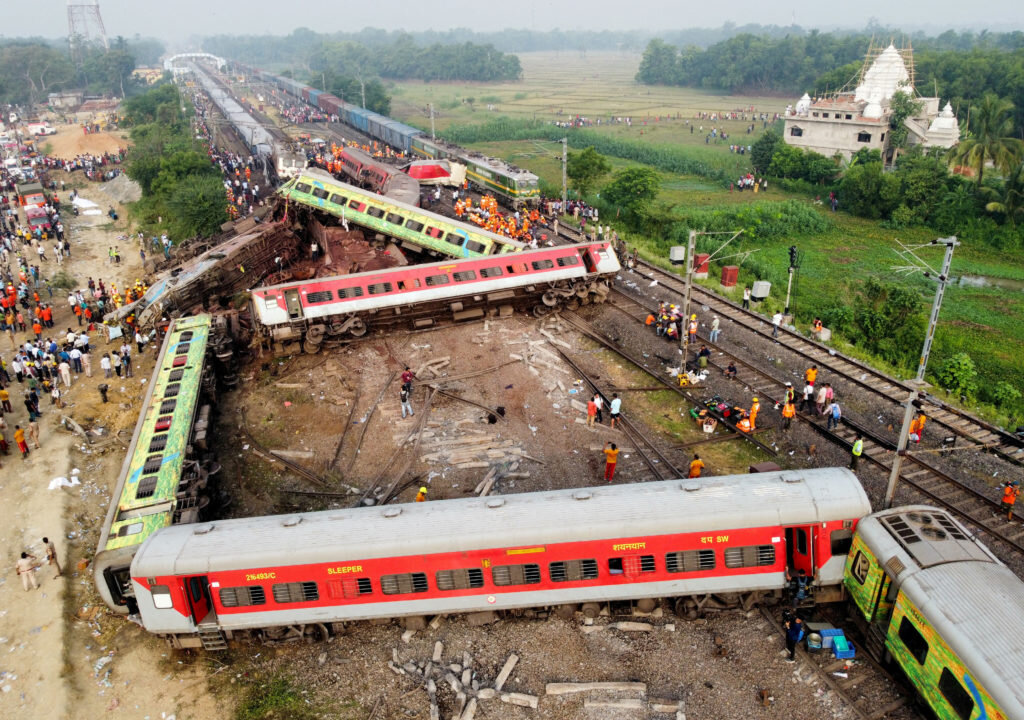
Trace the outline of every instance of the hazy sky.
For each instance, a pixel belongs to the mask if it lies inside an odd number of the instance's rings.
[[[282,35],[302,26],[325,32],[372,27],[415,30],[469,27],[487,32],[507,27],[544,29],[673,29],[693,27],[718,27],[724,22],[788,25],[794,22],[805,27],[864,27],[872,16],[887,27],[945,29],[952,27],[988,28],[1001,31],[1024,28],[1024,5],[1018,0],[979,0],[956,3],[946,0],[858,0],[854,2],[795,2],[764,0],[731,0],[727,2],[680,0],[644,0],[640,2],[596,0],[522,0],[512,3],[471,0],[377,0],[368,3],[349,0],[308,0],[285,2],[278,0],[245,0],[227,3],[210,0],[99,0],[108,36],[140,34],[178,40],[192,35],[269,33]],[[0,36],[41,35],[51,37],[66,35],[66,4],[65,0],[4,1],[0,16]]]

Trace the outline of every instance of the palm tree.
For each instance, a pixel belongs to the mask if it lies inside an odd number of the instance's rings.
[[[977,106],[971,108],[968,136],[960,142],[951,156],[955,163],[975,168],[977,172],[977,187],[981,187],[985,165],[990,160],[997,169],[1006,172],[1020,161],[1024,150],[1021,140],[1012,137],[1014,105],[1009,101],[1002,99],[992,93],[987,93]]]
[[[1004,215],[1011,225],[1015,225],[1019,219],[1024,219],[1024,161],[1017,165],[1015,169],[1007,175],[1001,193],[991,188],[984,188],[983,192],[994,199],[985,205],[985,209],[991,213],[998,213]]]

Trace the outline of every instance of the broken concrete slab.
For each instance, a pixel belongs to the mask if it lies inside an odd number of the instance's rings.
[[[495,681],[495,689],[499,691],[501,690],[507,681],[519,659],[519,657],[514,653],[509,656],[498,675]]]
[[[647,687],[645,683],[635,682],[604,681],[600,682],[578,683],[547,683],[544,691],[548,695],[565,695],[583,692],[600,691],[614,691],[637,692],[645,696]]]

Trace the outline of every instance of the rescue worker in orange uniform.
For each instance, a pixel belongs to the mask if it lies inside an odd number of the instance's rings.
[[[415,499],[416,502],[425,502],[427,493],[428,492],[426,487],[420,487]]]
[[[791,425],[792,420],[795,415],[795,405],[792,400],[787,400],[782,409],[783,423],[783,428],[788,430]]]
[[[693,459],[689,465],[689,478],[699,478],[705,465],[698,455],[694,453]]]
[[[748,413],[750,425],[750,430],[752,431],[756,429],[756,418],[760,408],[759,399],[755,396],[752,400],[752,404]]]
[[[1001,511],[1007,512],[1007,517],[1008,521],[1012,521],[1013,513],[1013,507],[1017,498],[1020,493],[1019,481],[1007,481],[1004,485],[1004,489],[1001,504]]]
[[[909,429],[910,438],[919,444],[923,435],[923,430],[927,420],[927,416],[923,413],[911,421]]]

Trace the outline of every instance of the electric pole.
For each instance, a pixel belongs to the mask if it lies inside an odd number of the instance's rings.
[[[791,288],[795,270],[798,266],[797,255],[797,250],[796,246],[789,246],[789,260],[787,291],[784,314],[788,316],[790,313],[790,308]]]
[[[933,240],[930,245],[944,245],[946,249],[941,271],[936,277],[937,286],[916,377],[911,383],[911,390],[905,406],[905,411],[896,451],[889,478],[884,501],[884,508],[892,507],[897,483],[900,475],[909,435],[909,427],[916,409],[914,403],[919,397],[924,381],[925,373],[939,316],[942,301],[948,280],[954,250],[959,244],[955,236]],[[933,274],[925,263],[918,260],[919,264],[903,270],[920,270],[920,265],[924,265],[926,278]],[[904,251],[916,260],[913,249],[908,248]]]
[[[435,133],[434,114],[434,106],[431,102],[429,105],[430,116],[431,136],[432,141],[436,139]]]
[[[561,201],[562,205],[561,211],[564,215],[566,211],[567,197],[567,137],[565,137],[561,140],[562,146],[562,197]]]
[[[690,322],[690,308],[693,279],[697,231],[689,230],[686,260],[685,290],[683,304],[683,323],[680,329],[680,345],[682,352],[681,372],[685,369],[688,350],[688,326]]]

